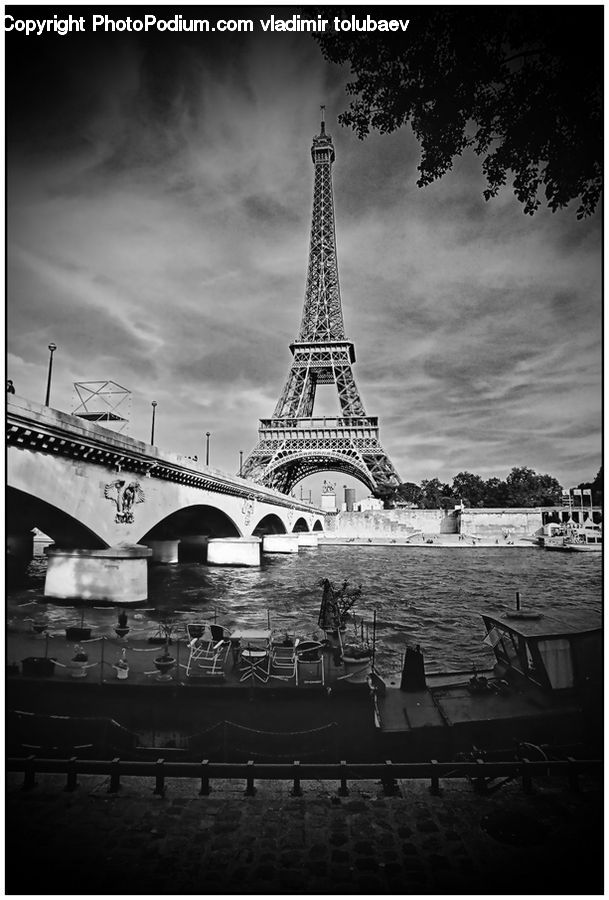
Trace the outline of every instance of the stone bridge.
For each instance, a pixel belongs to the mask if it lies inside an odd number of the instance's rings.
[[[147,561],[178,562],[178,555],[205,558],[210,564],[258,565],[262,538],[271,535],[285,535],[285,547],[298,540],[286,536],[295,533],[303,543],[311,533],[323,531],[324,512],[279,492],[204,465],[189,458],[169,453],[69,414],[11,395],[7,401],[7,544],[9,568],[23,567],[32,557],[32,529],[36,526],[53,539],[44,594],[51,597],[131,602],[147,598]]]

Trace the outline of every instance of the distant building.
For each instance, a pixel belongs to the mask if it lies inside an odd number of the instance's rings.
[[[362,511],[383,510],[383,502],[381,499],[370,496],[356,502],[354,507],[356,511],[364,512]]]
[[[344,502],[346,510],[350,512],[355,510],[356,494],[355,489],[344,486]]]

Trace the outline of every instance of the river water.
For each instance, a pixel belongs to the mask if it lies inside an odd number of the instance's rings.
[[[548,552],[538,548],[441,548],[365,546],[322,546],[294,554],[263,557],[261,568],[217,568],[195,563],[150,567],[148,602],[129,611],[130,637],[152,635],[160,618],[167,615],[181,622],[214,619],[229,628],[272,625],[306,637],[315,633],[321,595],[320,580],[327,577],[338,584],[347,578],[352,586],[362,585],[362,597],[355,611],[357,620],[363,617],[372,633],[373,611],[377,618],[377,665],[382,674],[392,679],[400,670],[405,644],[421,644],[429,671],[445,671],[492,665],[492,652],[482,641],[484,633],[480,612],[499,613],[514,609],[516,591],[520,591],[522,608],[543,612],[588,611],[597,623],[602,609],[602,554],[573,554]],[[67,605],[46,602],[43,597],[46,558],[36,557],[28,569],[24,583],[8,592],[9,627],[22,627],[25,617],[46,618],[57,630],[79,621],[79,613]],[[113,633],[117,610],[98,607],[85,610],[86,623],[93,626],[96,635]]]

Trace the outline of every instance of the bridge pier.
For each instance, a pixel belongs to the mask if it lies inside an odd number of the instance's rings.
[[[44,592],[44,596],[56,599],[101,601],[123,605],[147,600],[147,561],[152,551],[147,547],[140,545],[110,547],[106,549],[89,549],[69,550],[53,547],[46,548],[48,563]]]
[[[154,539],[152,540],[146,539],[144,543],[152,552],[150,559],[152,563],[172,564],[178,562],[178,547],[180,543],[179,539],[161,540]]]
[[[312,548],[318,548],[318,533],[310,532],[297,532],[298,542],[299,547]]]
[[[232,566],[260,566],[260,539],[256,537],[231,537],[229,538],[210,538],[208,542],[207,565]]]
[[[293,534],[267,534],[263,536],[262,543],[262,549],[264,553],[298,553],[299,547],[299,535],[295,533]]]

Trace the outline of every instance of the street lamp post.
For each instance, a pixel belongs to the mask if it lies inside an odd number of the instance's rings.
[[[151,445],[154,445],[155,425],[155,416],[157,404],[157,401],[151,401],[152,411],[151,437],[150,441]]]
[[[243,452],[241,449],[239,452],[240,461],[239,459],[239,477],[242,477],[243,459]]]
[[[208,467],[209,463],[209,457],[210,441],[210,437],[211,433],[210,432],[206,432],[206,464]]]
[[[48,348],[50,352],[47,382],[45,402],[45,406],[49,407],[50,397],[51,383],[52,371],[53,359],[53,355],[58,346],[54,343],[49,343]]]

